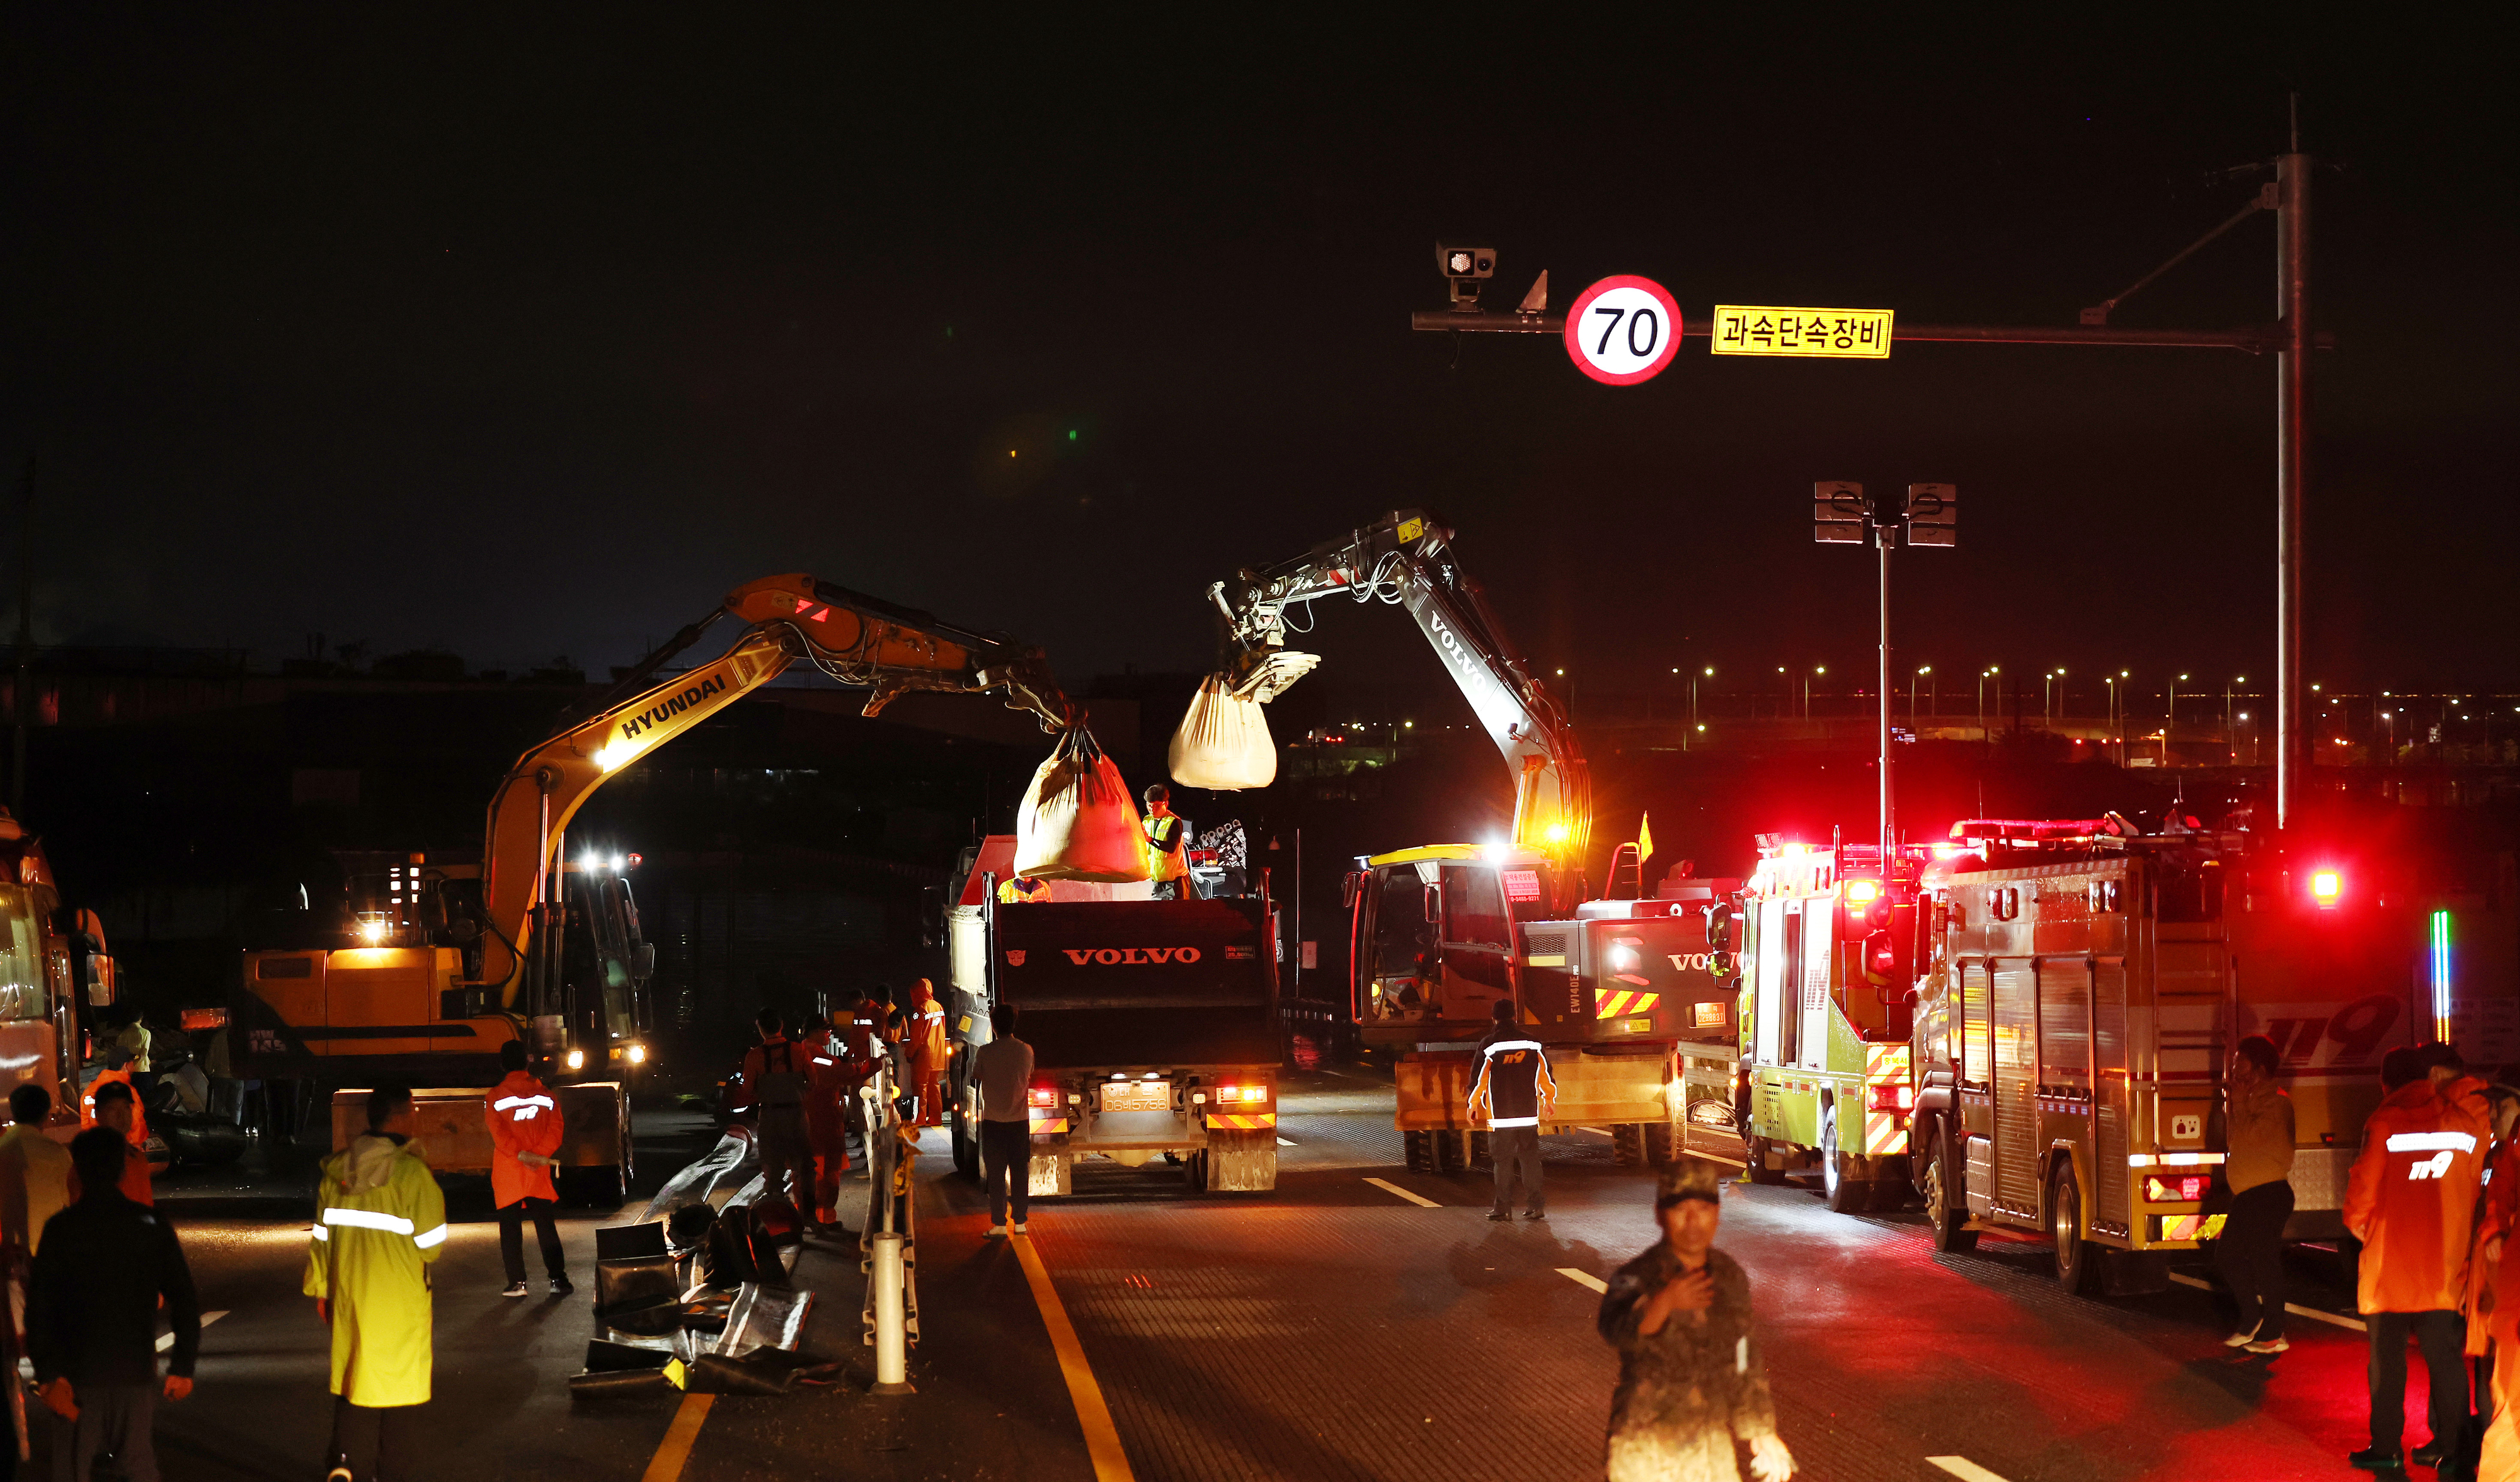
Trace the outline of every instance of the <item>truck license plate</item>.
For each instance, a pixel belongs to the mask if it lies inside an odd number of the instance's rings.
[[[1171,1107],[1171,1089],[1168,1081],[1148,1081],[1109,1082],[1102,1085],[1101,1108],[1104,1112],[1148,1111],[1168,1111]]]

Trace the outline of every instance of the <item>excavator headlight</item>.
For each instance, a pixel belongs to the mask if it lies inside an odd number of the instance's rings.
[[[582,1070],[585,1062],[585,1052],[581,1049],[572,1049],[566,1052],[564,1062],[569,1071],[574,1072]]]

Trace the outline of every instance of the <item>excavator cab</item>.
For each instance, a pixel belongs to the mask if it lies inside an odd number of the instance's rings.
[[[1551,863],[1534,850],[1446,844],[1360,860],[1353,881],[1353,1014],[1371,1039],[1377,1028],[1395,1042],[1427,1038],[1419,1030],[1438,1025],[1475,1037],[1492,1021],[1494,1004],[1516,997],[1517,925],[1549,916]]]

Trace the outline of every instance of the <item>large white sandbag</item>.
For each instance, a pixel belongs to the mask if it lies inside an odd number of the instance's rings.
[[[1149,878],[1140,813],[1117,768],[1084,728],[1076,727],[1063,734],[1051,757],[1040,765],[1018,810],[1014,874],[1035,878],[1125,882]]]
[[[1260,701],[1233,695],[1221,675],[1210,675],[1202,684],[1175,733],[1167,755],[1172,780],[1183,786],[1224,790],[1264,787],[1273,784],[1279,761]]]

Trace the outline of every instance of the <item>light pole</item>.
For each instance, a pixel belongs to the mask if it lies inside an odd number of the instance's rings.
[[[1991,677],[1997,678],[1998,705],[2001,706],[2001,691],[2000,666],[1992,666],[1982,671],[1978,679],[1977,706],[1981,725],[1981,739],[1982,744],[1992,741],[1988,728],[1985,695],[1987,680]]]
[[[2163,766],[2167,767],[2171,736],[2175,729],[2175,711],[2178,683],[2187,682],[2189,675],[2182,673],[2170,684],[2163,735]]]
[[[1698,675],[1692,675],[1690,679],[1690,722],[1693,728],[1699,724],[1699,704],[1698,686],[1701,677],[1711,678],[1715,671],[1711,666],[1704,666]]]
[[[2252,747],[2252,758],[2251,765],[2256,766],[2259,759],[2255,734],[2253,731]],[[2240,723],[2246,724],[2250,718],[2248,712],[2238,712],[2237,719]],[[2234,738],[2233,752],[2233,759],[2236,763],[2236,741]]]
[[[2061,666],[2043,675],[2043,724],[2048,728],[2053,729],[2056,717],[2054,709],[2054,681],[2066,672]]]
[[[1825,665],[1815,667],[1812,675],[1803,676],[1802,718],[1807,721],[1811,718],[1811,680],[1814,675],[1824,677],[1826,672]]]
[[[2230,740],[2235,746],[2235,734],[2232,729],[2233,718],[2232,709],[2234,695],[2234,686],[2246,684],[2245,676],[2237,676],[2230,684],[2227,684],[2226,696],[2226,728],[2227,740]]]
[[[1930,676],[1932,672],[1931,665],[1919,667],[1912,674],[1910,703],[1910,717],[1912,730],[1916,705],[1917,676]]]

